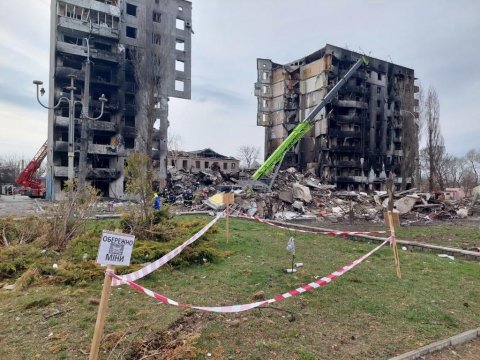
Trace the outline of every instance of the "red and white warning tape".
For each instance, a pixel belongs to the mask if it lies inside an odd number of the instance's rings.
[[[315,231],[291,228],[272,223],[267,220],[246,214],[241,213],[237,216],[255,221],[266,224],[282,229],[301,233],[305,233],[321,235],[346,236],[353,235],[379,234],[383,234],[387,231]]]
[[[366,259],[377,251],[390,241],[385,241],[374,249],[351,263],[332,273],[315,281],[295,289],[274,297],[270,299],[252,303],[238,305],[209,307],[203,306],[197,306],[180,303],[139,285],[132,281],[124,279],[116,274],[111,270],[107,270],[107,274],[111,276],[114,280],[127,284],[138,291],[143,293],[163,303],[184,308],[191,308],[210,312],[223,313],[234,313],[246,311],[257,307],[266,306],[272,303],[281,301],[281,300],[328,285],[332,281],[341,276],[361,263]]]
[[[190,238],[182,244],[159,259],[153,262],[141,269],[131,273],[124,275],[118,276],[112,280],[112,286],[116,286],[124,284],[128,281],[134,281],[144,277],[156,270],[172,259],[176,256],[183,251],[183,249],[197,240],[209,230],[219,219],[222,215],[218,215],[209,223],[197,233]]]

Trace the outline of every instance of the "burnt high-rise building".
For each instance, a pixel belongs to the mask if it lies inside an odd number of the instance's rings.
[[[74,115],[73,151],[69,150],[69,137],[70,109],[67,101],[63,101],[59,107],[49,111],[47,169],[47,194],[52,199],[58,198],[68,174],[69,157],[73,155],[74,176],[95,185],[105,196],[122,198],[124,191],[125,181],[123,169],[125,160],[134,150],[145,151],[166,167],[167,150],[166,145],[168,97],[190,98],[191,44],[191,2],[183,0],[51,0],[51,32],[49,104],[54,106],[61,97],[70,98],[70,80],[74,78],[74,95],[75,103]],[[157,74],[149,64],[158,64],[162,71]],[[155,130],[153,125],[156,119],[160,122],[160,130]],[[102,115],[102,93],[107,100]],[[154,79],[153,87],[150,79]]]
[[[284,157],[283,168],[295,166],[302,170],[311,170],[325,182],[336,184],[339,189],[364,190],[370,185],[377,185],[391,172],[395,173],[397,184],[411,185],[416,167],[418,151],[415,92],[419,90],[414,84],[414,70],[367,56],[369,63],[361,66],[340,90],[333,100],[320,111],[315,118],[315,127]],[[299,122],[303,120],[357,61],[361,54],[327,44],[324,48],[300,59],[284,65],[275,63],[268,59],[257,59],[258,80],[255,86],[255,94],[258,99],[257,125],[265,127],[265,159],[269,156],[282,142]]]

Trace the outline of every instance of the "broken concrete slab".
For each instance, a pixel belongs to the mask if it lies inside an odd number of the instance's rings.
[[[297,200],[293,202],[292,207],[297,210],[303,213],[305,211],[303,203],[300,201]]]
[[[203,201],[203,203],[211,208],[216,211],[220,211],[225,209],[226,207],[225,203],[223,201],[223,193],[218,193]]]
[[[408,195],[404,197],[395,201],[394,203],[394,207],[398,210],[399,214],[402,215],[407,213],[411,211],[415,205],[418,199],[418,197],[410,195]]]
[[[288,203],[293,204],[294,200],[293,199],[293,192],[291,191],[285,190],[287,191],[280,191],[278,194],[279,199],[283,201]]]
[[[293,197],[295,199],[301,200],[306,203],[310,203],[312,200],[312,196],[309,188],[298,183],[294,183],[292,187]]]

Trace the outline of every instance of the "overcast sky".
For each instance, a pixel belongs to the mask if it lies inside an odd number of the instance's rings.
[[[170,99],[170,131],[180,135],[186,151],[209,147],[223,154],[235,156],[240,145],[253,145],[263,148],[264,129],[256,126],[256,99],[253,94],[253,85],[256,80],[256,57],[269,58],[278,63],[286,63],[313,52],[328,43],[358,51],[414,69],[416,76],[424,87],[435,86],[439,95],[441,111],[440,121],[448,152],[461,156],[471,148],[479,148],[480,122],[480,1],[472,0],[443,1],[439,0],[386,1],[352,0],[299,0],[295,1],[261,0],[193,0],[192,100]],[[3,0],[0,22],[0,157],[15,155],[30,159],[47,138],[47,112],[36,103],[33,79],[48,81],[49,42],[49,0]]]

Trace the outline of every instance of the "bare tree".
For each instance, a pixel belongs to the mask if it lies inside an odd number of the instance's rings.
[[[179,153],[182,149],[182,140],[181,136],[175,133],[171,133],[168,137],[168,143],[167,141],[168,146],[168,150],[171,155],[173,161],[176,163]]]
[[[160,37],[150,28],[139,28],[139,32],[144,31],[149,42],[150,38],[155,47],[137,48],[129,52],[132,54],[131,59],[134,70],[135,78],[138,89],[135,100],[137,108],[137,117],[140,121],[137,125],[137,144],[136,151],[144,152],[149,158],[149,168],[152,168],[152,148],[157,148],[159,155],[159,170],[158,175],[160,187],[164,187],[166,183],[167,169],[167,160],[168,150],[167,143],[168,121],[168,92],[166,79],[169,66],[169,61],[168,57],[160,54],[168,54],[168,41],[161,41]],[[154,143],[154,125],[157,120],[161,121],[159,131],[155,139],[158,139],[158,143]]]
[[[140,48],[130,50],[132,64],[134,71],[136,84],[138,89],[135,100],[137,112],[137,117],[140,121],[136,124],[137,134],[136,151],[144,153],[149,157],[149,167],[152,163],[152,153],[153,143],[154,125],[159,116],[159,105],[161,93],[162,77],[162,65],[160,59],[150,51]]]
[[[251,167],[259,157],[260,148],[252,145],[243,145],[245,146],[241,146],[238,150],[238,156],[241,161],[247,169],[250,169]]]
[[[64,198],[57,203],[55,207],[52,207],[49,211],[47,219],[51,227],[49,234],[49,245],[56,247],[58,249],[64,249],[68,242],[84,230],[88,220],[94,213],[96,209],[96,204],[99,198],[97,189],[86,183],[82,189],[75,178],[65,183]]]
[[[11,184],[15,183],[20,173],[24,168],[25,165],[22,160],[20,160],[18,156],[14,155],[10,155],[0,159],[0,184],[4,183],[5,184]]]
[[[440,106],[438,96],[436,90],[431,87],[428,91],[425,103],[425,122],[426,142],[426,146],[428,161],[428,178],[429,190],[434,191],[437,183],[442,190],[444,187],[444,181],[440,172],[440,166],[442,159],[445,155],[445,149],[443,136],[441,135],[440,124]]]
[[[466,153],[465,158],[469,165],[471,170],[474,175],[475,183],[475,185],[478,185],[479,181],[479,175],[478,173],[480,169],[480,152],[479,150],[471,149]]]

